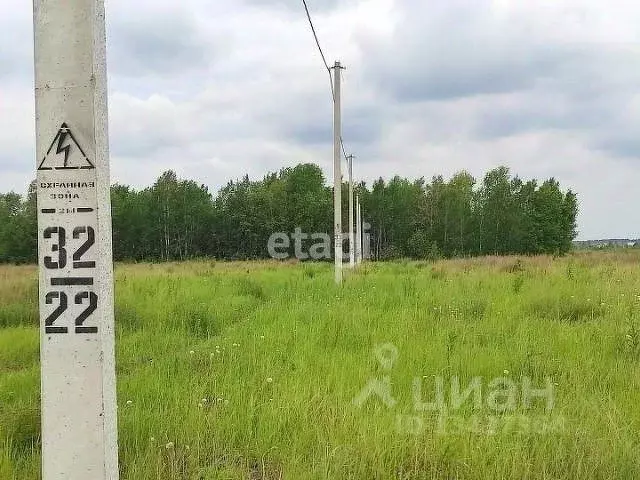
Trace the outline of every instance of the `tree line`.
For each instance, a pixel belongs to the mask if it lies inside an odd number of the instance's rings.
[[[563,254],[569,251],[576,236],[577,196],[570,190],[564,192],[556,179],[525,181],[511,174],[505,166],[488,171],[480,182],[464,170],[446,180],[441,176],[412,180],[396,176],[387,181],[380,178],[369,187],[363,182],[354,186],[355,193],[360,196],[372,260],[384,260],[405,257],[417,259],[495,254]],[[281,232],[292,234],[297,227],[307,233],[325,233],[333,237],[333,188],[327,185],[321,169],[315,164],[302,164],[268,174],[260,180],[250,180],[248,176],[236,181],[230,181],[214,196],[205,185],[177,177],[174,171],[165,171],[152,186],[139,190],[117,183],[111,188],[114,259],[119,260],[142,261],[182,260],[198,257],[211,257],[221,259],[255,259],[268,257],[267,242],[272,233]],[[36,262],[37,251],[36,185],[33,181],[26,196],[22,197],[16,193],[0,194],[0,262]],[[348,186],[344,183],[342,193],[344,230],[348,222]]]

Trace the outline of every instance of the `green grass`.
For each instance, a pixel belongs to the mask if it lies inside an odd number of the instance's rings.
[[[489,258],[431,263],[407,262],[363,265],[357,272],[348,272],[343,288],[334,287],[331,264],[226,263],[204,262],[117,266],[116,297],[119,440],[121,479],[364,479],[640,479],[640,255],[634,252],[616,253],[582,253],[564,258]],[[32,267],[0,267],[0,479],[39,479],[39,384],[36,269]],[[463,389],[475,377],[482,377],[482,409],[475,412],[469,399],[442,430],[431,412],[415,412],[412,385],[417,378],[425,389],[424,401],[434,398],[434,376],[445,379],[445,394],[449,402],[449,378],[458,377]],[[554,409],[546,413],[542,400],[525,409],[519,400],[516,411],[501,413],[488,409],[489,381],[506,376],[520,386],[524,375],[540,389],[548,377],[553,382]],[[369,380],[389,377],[396,406],[389,408],[375,396],[359,407],[353,401]],[[387,342],[396,346],[399,355],[389,370],[375,357],[374,348]]]

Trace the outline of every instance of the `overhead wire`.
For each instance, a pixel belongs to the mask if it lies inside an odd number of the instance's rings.
[[[327,71],[329,76],[332,99],[335,104],[335,94],[333,82],[333,77],[329,66],[325,56],[314,25],[306,0],[302,0],[306,15],[317,47],[321,57],[324,66]],[[348,155],[347,155],[342,136],[340,136],[340,141],[342,152],[344,158],[348,163]]]
[[[303,5],[305,10],[308,21],[316,43],[318,49],[325,67],[327,71],[329,76],[331,92],[333,101],[335,102],[335,95],[331,70],[327,62],[314,26],[312,18],[306,2],[306,0],[302,0]]]

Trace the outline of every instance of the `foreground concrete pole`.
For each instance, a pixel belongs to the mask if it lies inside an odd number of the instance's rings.
[[[105,21],[103,0],[34,0],[35,81],[39,271],[42,419],[42,475],[44,480],[118,480],[116,400],[114,353],[113,274],[107,112]]]

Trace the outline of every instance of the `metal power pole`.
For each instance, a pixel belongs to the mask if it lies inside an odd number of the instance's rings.
[[[107,116],[107,89],[104,0],[34,0],[35,82],[39,281],[42,435],[42,480],[117,480],[118,476],[113,294],[112,244]]]
[[[349,172],[349,227],[348,231],[349,235],[350,264],[351,269],[355,266],[355,250],[354,227],[354,215],[353,192],[353,179],[352,170],[354,155],[351,154],[347,156]]]
[[[336,61],[333,68],[334,90],[334,239],[335,245],[334,250],[335,280],[337,284],[342,284],[342,208],[341,193],[342,183],[341,160],[341,87],[341,71],[342,67],[339,61]]]

